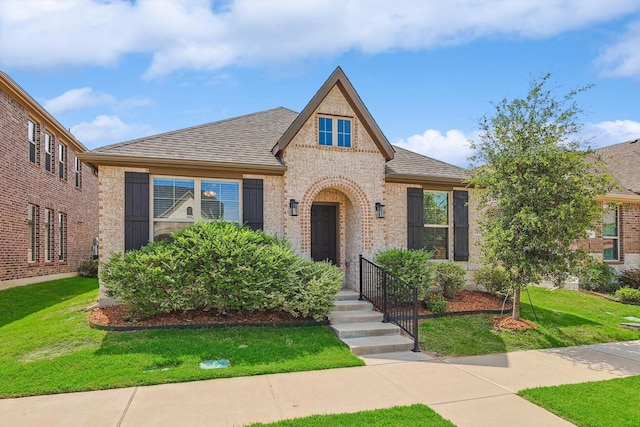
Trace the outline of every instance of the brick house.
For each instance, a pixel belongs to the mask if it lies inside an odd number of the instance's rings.
[[[640,138],[630,141],[602,148],[596,150],[606,164],[608,172],[617,180],[619,188],[612,191],[601,199],[602,204],[610,207],[603,216],[602,222],[588,238],[580,242],[581,246],[590,252],[596,259],[600,259],[614,267],[619,271],[634,267],[640,268]]]
[[[93,244],[98,232],[98,184],[97,171],[80,161],[78,154],[87,151],[85,147],[53,117],[6,74],[0,71],[0,147],[3,154],[0,158],[0,177],[4,189],[0,197],[0,289],[75,275],[82,260],[91,258]]]
[[[100,257],[139,247],[202,218],[215,217],[237,222],[288,239],[299,255],[318,260],[329,259],[344,271],[346,287],[356,287],[359,253],[369,258],[385,248],[426,248],[434,251],[436,258],[460,261],[465,267],[475,255],[474,230],[469,227],[468,192],[461,181],[468,175],[466,170],[391,145],[386,138],[341,69],[337,67],[300,114],[282,107],[104,147],[82,154],[83,161],[99,166]]]

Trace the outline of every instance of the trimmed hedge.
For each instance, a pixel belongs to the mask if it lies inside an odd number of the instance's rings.
[[[423,299],[433,280],[434,274],[434,268],[429,264],[432,254],[427,251],[392,248],[378,253],[375,257],[375,262],[385,269],[390,273],[408,283],[409,285],[418,287],[418,299]],[[402,300],[411,300],[410,291],[401,288],[396,290],[390,288],[389,292],[396,294]]]
[[[310,316],[318,320],[330,312],[335,294],[341,289],[343,273],[334,265],[303,260],[295,254],[287,243],[261,231],[254,231],[232,223],[203,221],[172,234],[173,241],[152,243],[136,251],[113,255],[103,266],[100,276],[108,295],[130,306],[133,316],[148,317],[160,313],[201,309],[222,312],[284,311],[296,316]]]

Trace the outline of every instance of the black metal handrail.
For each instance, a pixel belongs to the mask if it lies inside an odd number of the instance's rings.
[[[360,300],[366,299],[373,304],[375,308],[383,313],[383,322],[393,322],[414,339],[414,347],[412,351],[419,352],[418,327],[418,286],[412,286],[389,272],[384,268],[379,266],[360,255],[359,260],[359,272]]]

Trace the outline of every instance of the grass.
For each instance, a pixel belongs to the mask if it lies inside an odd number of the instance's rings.
[[[627,330],[619,327],[619,323],[628,322],[624,317],[631,316],[640,318],[640,306],[625,305],[594,296],[567,290],[549,290],[544,288],[530,287],[530,292],[534,308],[539,320],[536,321],[525,291],[521,308],[521,317],[535,322],[538,329],[524,332],[492,331],[492,315],[470,315],[429,319],[420,323],[420,342],[423,349],[443,355],[457,356],[490,354],[521,350],[540,349],[640,339],[640,332]]]
[[[549,387],[545,387],[522,390],[518,394],[536,404],[581,427],[606,427],[610,426],[623,427],[637,427],[640,421],[640,376],[635,376],[604,381]]]
[[[261,423],[253,424],[246,427],[314,427],[337,426],[398,427],[412,427],[418,425],[434,427],[456,427],[451,422],[443,418],[425,405],[417,404],[409,406],[402,406],[385,409],[366,411],[348,414],[326,415],[318,415],[266,424]]]
[[[311,370],[363,365],[362,361],[356,357],[325,327],[249,327],[188,330],[161,330],[124,333],[97,330],[89,327],[85,308],[97,300],[97,279],[77,277],[0,291],[0,397],[11,397],[187,381],[216,378]],[[199,362],[227,358],[231,364],[230,368],[205,370],[199,368]]]

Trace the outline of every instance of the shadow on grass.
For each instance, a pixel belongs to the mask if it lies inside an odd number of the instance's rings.
[[[233,359],[235,365],[249,365],[279,363],[316,355],[329,349],[340,350],[342,345],[325,327],[318,326],[314,327],[239,327],[184,330],[165,330],[126,332],[107,332],[100,347],[95,354],[101,356],[140,354],[152,355],[161,360],[178,360],[184,357],[195,357],[201,360],[218,359]]]
[[[44,309],[98,288],[98,282],[97,278],[76,277],[64,279],[17,287],[7,289],[0,291],[0,327],[8,324]]]

